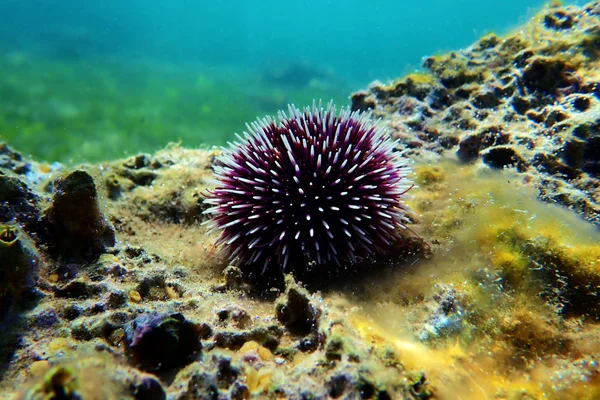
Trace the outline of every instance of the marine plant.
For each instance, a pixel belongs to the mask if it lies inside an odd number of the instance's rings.
[[[248,130],[218,156],[215,168],[216,186],[204,201],[212,206],[204,212],[212,215],[207,226],[222,233],[215,244],[222,247],[229,259],[243,266],[258,266],[262,272],[293,271],[313,269],[317,266],[357,262],[358,258],[386,252],[400,237],[399,228],[403,228],[409,211],[403,201],[412,184],[406,177],[409,172],[408,161],[401,151],[395,151],[396,144],[381,125],[366,114],[342,108],[338,113],[331,103],[326,107],[314,103],[303,111],[290,104],[288,114],[280,110],[278,118],[266,117],[246,126]]]

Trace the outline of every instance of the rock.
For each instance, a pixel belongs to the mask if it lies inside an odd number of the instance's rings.
[[[65,176],[56,180],[54,184],[55,191],[51,206],[44,212],[43,221],[48,230],[47,238],[49,251],[55,258],[68,259],[93,260],[106,251],[107,248],[115,245],[115,239],[114,230],[106,220],[100,211],[96,189],[93,179],[88,173],[82,170],[77,170]]]
[[[425,341],[447,336],[459,333],[463,329],[464,320],[467,315],[464,303],[464,295],[458,292],[451,286],[442,285],[439,289],[431,298],[426,301],[426,306],[428,311],[424,320],[417,334],[420,340]]]
[[[513,148],[509,147],[502,146],[498,146],[489,149],[482,157],[483,161],[489,166],[496,169],[501,169],[505,167],[515,166],[519,169],[525,168],[526,164],[525,160],[521,158]]]
[[[188,320],[181,314],[154,314],[141,314],[125,326],[125,343],[133,361],[141,368],[148,371],[167,371],[171,369],[181,367],[193,362],[200,353],[202,346],[199,337],[198,326]]]
[[[552,94],[558,89],[563,89],[576,84],[574,76],[575,72],[572,66],[561,60],[556,58],[540,56],[534,56],[529,60],[527,65],[523,70],[522,82],[529,91],[529,93],[538,92],[545,94]]]
[[[214,340],[215,346],[235,350],[240,349],[246,342],[253,341],[272,351],[276,349],[279,345],[281,337],[283,333],[281,329],[276,325],[272,325],[268,326],[261,326],[248,330],[243,331],[223,330],[217,332],[214,336]]]
[[[356,109],[361,109],[359,103],[368,100],[371,113],[388,124],[392,135],[407,149],[407,154],[417,159],[434,159],[454,151],[462,162],[474,162],[480,157],[492,168],[508,168],[524,174],[523,181],[535,187],[541,200],[559,203],[579,212],[590,222],[600,224],[600,186],[597,145],[593,137],[598,135],[600,123],[598,119],[600,88],[595,70],[599,54],[600,28],[596,17],[598,5],[591,5],[586,8],[568,7],[550,7],[539,17],[523,27],[523,31],[501,38],[490,34],[467,49],[426,58],[422,65],[430,71],[430,79],[420,83],[409,83],[409,77],[386,84],[376,82],[356,95]],[[484,128],[482,124],[505,127],[495,142],[487,144],[478,131]],[[543,187],[548,177],[561,180],[565,185],[559,199]],[[533,159],[540,153],[546,154],[545,158]],[[547,155],[559,156],[560,160]]]
[[[583,153],[582,158],[583,165],[582,169],[589,174],[596,178],[600,178],[600,136],[596,136],[589,139],[585,145],[583,149]]]
[[[88,299],[93,297],[105,291],[105,285],[94,283],[90,283],[84,280],[73,280],[62,286],[56,287],[54,293],[58,298],[81,299]]]
[[[165,391],[160,382],[156,378],[149,376],[143,378],[138,382],[132,384],[131,391],[133,395],[135,400],[166,400],[167,396]]]
[[[548,238],[541,237],[530,239],[521,245],[521,251],[534,266],[543,266],[538,269],[532,269],[532,272],[542,285],[541,290],[542,296],[556,303],[561,313],[567,316],[574,315],[595,320],[600,319],[600,304],[596,287],[600,287],[600,273],[594,265],[600,254],[598,247],[589,247],[583,246],[570,249],[558,245]]]
[[[38,206],[39,196],[34,193],[23,180],[10,174],[4,174],[0,169],[0,223],[18,223],[33,239],[37,241],[37,236],[42,229],[39,221],[41,212]]]
[[[544,16],[544,25],[551,29],[560,30],[569,29],[573,27],[575,23],[573,17],[566,12],[562,10],[558,10],[548,14]]]
[[[71,368],[59,367],[51,368],[44,376],[43,381],[27,392],[26,399],[54,399],[75,400],[79,400],[83,399],[80,390],[80,381],[81,377],[77,376],[75,370]]]
[[[551,127],[558,123],[563,121],[568,118],[567,114],[560,110],[552,110],[547,116],[544,122],[546,127]]]
[[[318,330],[318,322],[321,312],[311,301],[307,291],[294,284],[294,286],[288,286],[286,291],[276,303],[276,314],[278,319],[292,335],[304,337]]]
[[[571,103],[574,109],[580,112],[584,112],[588,110],[590,107],[592,102],[589,96],[581,95],[576,95],[578,96],[573,96],[571,100]]]
[[[583,157],[585,142],[581,140],[575,138],[566,142],[563,147],[562,154],[562,158],[566,164],[574,168],[581,168],[583,165]]]
[[[251,317],[247,311],[237,306],[232,306],[221,309],[217,314],[221,323],[225,325],[231,323],[238,329],[246,329],[251,325],[252,321]]]
[[[0,224],[0,323],[4,320],[12,310],[24,306],[26,302],[23,297],[26,292],[34,288],[38,278],[37,274],[42,264],[42,260],[40,255],[34,245],[25,232],[13,225],[8,225]]]
[[[475,107],[480,108],[492,108],[496,107],[501,104],[501,100],[492,92],[488,91],[479,92],[474,94],[473,98],[471,102]]]
[[[559,175],[564,178],[569,180],[577,178],[581,175],[581,171],[576,168],[571,167],[562,163],[559,157],[551,154],[544,154],[540,153],[535,155],[534,159],[532,161],[532,165],[550,175]]]
[[[31,163],[23,158],[21,154],[15,151],[9,146],[5,142],[0,142],[0,168],[5,168],[10,170],[16,174],[22,175],[27,173],[31,168]]]
[[[217,400],[219,397],[219,390],[215,376],[205,372],[193,375],[188,381],[186,391],[183,395],[177,398],[177,400]]]
[[[185,372],[184,381],[176,386],[183,389],[172,398],[180,400],[205,399],[247,399],[250,395],[250,391],[246,382],[246,375],[243,371],[242,366],[227,356],[214,355],[201,363],[194,364],[194,369],[190,368]]]
[[[324,336],[319,330],[319,320],[322,313],[320,309],[311,299],[307,290],[296,284],[291,275],[285,277],[286,283],[286,290],[276,302],[275,309],[277,318],[285,327],[290,334],[298,339],[298,350],[311,352],[322,346],[324,340]]]
[[[352,111],[367,111],[376,107],[376,102],[374,98],[370,96],[368,92],[364,91],[360,91],[355,93],[351,96],[351,100],[352,104],[351,107]]]
[[[479,157],[479,153],[481,148],[481,144],[482,140],[481,135],[468,135],[460,141],[458,150],[457,151],[457,155],[460,160],[464,162],[470,162],[475,160]]]

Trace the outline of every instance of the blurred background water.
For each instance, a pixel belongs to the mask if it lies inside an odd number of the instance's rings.
[[[459,0],[455,1],[425,0],[331,0],[239,0],[219,1],[183,0],[168,2],[161,0],[0,0],[0,138],[19,150],[43,160],[68,162],[95,161],[159,149],[168,143],[180,141],[185,146],[222,145],[258,116],[272,114],[290,102],[300,105],[309,104],[313,98],[332,99],[339,105],[347,105],[350,92],[366,87],[373,80],[388,81],[419,67],[424,56],[465,47],[487,32],[503,33],[524,22],[544,5],[541,0]]]

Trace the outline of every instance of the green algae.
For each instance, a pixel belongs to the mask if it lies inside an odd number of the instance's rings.
[[[23,53],[14,53],[0,60],[0,139],[40,160],[68,162],[94,162],[117,158],[129,154],[156,151],[170,142],[180,142],[187,147],[197,147],[203,145],[223,145],[233,137],[233,133],[243,131],[246,123],[259,115],[271,114],[289,102],[308,104],[315,98],[334,99],[339,104],[347,103],[348,88],[332,86],[278,87],[261,80],[254,71],[231,71],[203,66],[172,67],[144,62],[124,62],[94,59],[88,60],[60,60],[43,58]]]

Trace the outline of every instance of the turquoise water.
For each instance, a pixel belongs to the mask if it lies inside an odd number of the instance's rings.
[[[544,5],[539,0],[484,2],[474,0],[454,1],[294,1],[179,1],[174,4],[156,0],[113,1],[17,1],[3,0],[3,17],[0,26],[0,137],[21,151],[47,161],[95,161],[159,149],[171,141],[181,141],[184,146],[223,144],[255,117],[273,113],[289,102],[304,104],[315,98],[333,99],[340,105],[348,104],[349,94],[376,79],[384,81],[398,77],[418,67],[423,56],[465,47],[489,31],[502,33],[523,22]]]

